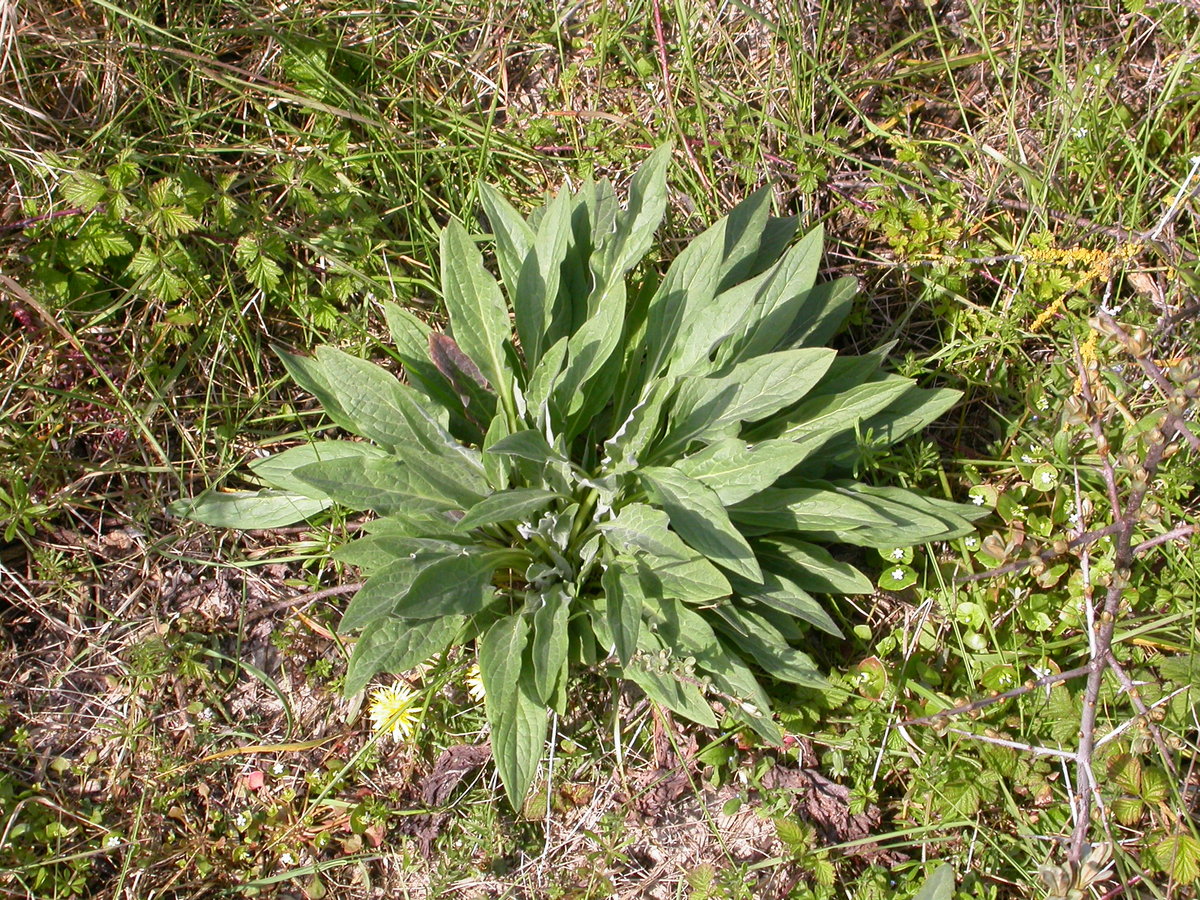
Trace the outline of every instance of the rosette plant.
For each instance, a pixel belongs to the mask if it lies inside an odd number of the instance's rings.
[[[571,667],[606,663],[656,702],[701,725],[717,726],[714,705],[770,742],[780,740],[766,691],[773,680],[819,687],[823,677],[803,648],[840,631],[819,597],[871,592],[871,582],[827,546],[885,548],[950,538],[970,531],[975,508],[853,479],[863,434],[877,447],[912,435],[949,407],[958,395],[880,371],[884,353],[842,357],[824,346],[850,309],[852,279],[814,285],[823,238],[818,229],[795,241],[796,220],[770,216],[769,191],[760,190],[691,242],[662,274],[645,260],[666,209],[669,148],[659,148],[633,177],[623,209],[607,181],[561,191],[526,218],[486,185],[480,196],[493,233],[497,281],[462,224],[451,222],[441,234],[441,281],[450,330],[443,334],[394,304],[385,313],[404,376],[326,346],[310,357],[279,353],[293,380],[319,400],[331,423],[354,438],[318,439],[249,464],[256,491],[211,492],[176,506],[178,512],[214,525],[264,529],[300,521],[334,505],[375,514],[336,557],[361,569],[367,579],[346,608],[339,630],[356,635],[344,689],[358,693],[378,671],[404,671],[455,645],[475,644],[498,773],[514,805],[526,794],[543,750],[550,709],[565,710]]]

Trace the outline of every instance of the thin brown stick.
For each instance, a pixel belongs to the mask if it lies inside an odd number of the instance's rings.
[[[952,708],[940,711],[931,715],[902,721],[897,726],[934,724],[961,715],[968,715],[1000,702],[1027,694],[1039,688],[1052,686],[1059,683],[1089,674],[1097,663],[1093,662],[1086,665],[1062,672],[1048,675],[1035,680],[1028,681],[1018,687]]]
[[[341,585],[298,595],[261,607],[246,614],[243,620],[248,624],[273,614],[279,611],[313,603],[323,599],[355,592],[364,586],[362,582],[358,583]]]
[[[1200,525],[1194,524],[1188,524],[1179,526],[1153,538],[1147,539],[1133,548],[1134,555],[1138,556],[1150,549],[1178,539],[1190,537],[1200,531]]]
[[[1045,548],[1037,553],[998,567],[978,573],[956,577],[955,583],[964,584],[993,578],[1021,571],[1037,563],[1047,563],[1080,547],[1089,546],[1104,537],[1117,533],[1121,528],[1118,522],[1086,532],[1066,542],[1065,547],[1061,546],[1057,549],[1053,546]]]

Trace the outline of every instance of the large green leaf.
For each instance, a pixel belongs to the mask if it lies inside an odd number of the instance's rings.
[[[473,360],[500,398],[506,410],[512,408],[512,376],[505,347],[511,336],[511,328],[507,309],[500,288],[484,267],[478,250],[461,224],[452,220],[441,233],[441,274],[444,297],[454,338],[463,351]]]
[[[731,325],[732,336],[723,341],[717,353],[717,363],[724,364],[750,359],[775,349],[807,299],[820,262],[823,234],[819,226],[788,249],[782,258],[761,277],[732,289],[730,298],[722,298],[722,308],[737,317]]]
[[[636,650],[640,633],[643,601],[643,590],[636,573],[629,571],[621,561],[614,561],[605,568],[602,579],[607,615],[606,621],[612,640],[612,648],[622,665],[628,666]]]
[[[714,608],[716,627],[729,636],[738,650],[749,655],[769,677],[815,689],[828,687],[828,682],[807,655],[789,646],[784,637],[766,617],[746,608],[727,603]]]
[[[892,525],[893,520],[880,512],[872,505],[843,489],[830,487],[768,488],[730,507],[728,511],[732,521],[754,528],[757,532],[775,531],[788,532],[853,528],[866,524],[884,526]]]
[[[459,559],[464,548],[439,541],[395,537],[387,534],[366,536],[349,545],[346,552],[337,554],[344,561],[360,565],[365,561],[372,574],[364,586],[352,598],[338,626],[339,632],[347,633],[369,625],[373,621],[396,612],[409,593],[417,576],[426,568],[445,559]],[[408,618],[429,618],[438,613],[431,609],[427,614],[412,616]]]
[[[628,201],[625,209],[617,213],[613,230],[597,242],[598,251],[593,262],[593,272],[607,284],[618,279],[641,260],[653,245],[654,234],[661,222],[666,209],[667,199],[666,171],[671,158],[672,145],[664,144],[651,153],[639,168],[630,183]]]
[[[762,564],[785,575],[804,590],[838,594],[868,594],[873,592],[874,586],[870,580],[850,564],[837,560],[824,548],[802,540],[792,535],[774,535],[755,543],[756,554]]]
[[[559,408],[567,411],[568,418],[566,431],[568,435],[577,434],[587,425],[587,421],[573,420],[569,417],[583,406],[583,395],[580,391],[601,368],[618,346],[625,326],[625,287],[623,281],[617,281],[601,298],[599,307],[568,340],[566,365],[554,389],[553,398]],[[614,385],[608,381],[610,390]]]
[[[739,710],[746,713],[746,721],[769,741],[778,744],[783,737],[770,719],[769,699],[753,674],[729,647],[720,641],[707,621],[700,613],[671,598],[648,597],[646,604],[648,621],[666,645],[695,659],[697,667],[710,675],[715,686],[737,701],[737,708],[729,710],[735,713]]]
[[[312,496],[316,499],[326,499],[325,494],[294,475],[295,470],[311,463],[329,459],[348,458],[376,459],[386,456],[385,451],[368,443],[346,441],[317,441],[297,446],[273,455],[250,462],[249,467],[257,479],[272,488]]]
[[[495,598],[495,592],[491,585],[494,572],[500,568],[524,568],[529,562],[528,554],[513,550],[497,550],[479,553],[461,552],[434,561],[420,568],[413,578],[407,590],[392,609],[392,615],[404,618],[422,619],[440,615],[469,615],[479,612]],[[380,578],[377,574],[368,586]]]
[[[455,638],[465,621],[462,617],[446,616],[423,621],[388,619],[371,628],[355,645],[348,664],[343,691],[346,696],[352,696],[362,690],[377,672],[406,672],[434,654],[443,651]]]
[[[808,393],[824,374],[836,355],[835,351],[823,348],[784,351],[765,355],[738,364],[727,375],[685,378],[681,383],[671,416],[671,426],[661,447],[655,449],[655,458],[674,459],[695,440],[701,440],[730,425],[762,419],[798,401]]]
[[[672,662],[677,667],[681,661],[672,659],[672,650],[653,633],[643,629],[639,636],[639,654],[630,665],[624,668],[624,675],[643,689],[648,697],[656,703],[703,726],[711,728],[717,727],[716,718],[695,677],[672,671]]]
[[[673,391],[673,384],[664,379],[657,382],[644,399],[633,408],[614,434],[604,445],[605,452],[612,464],[613,470],[619,473],[636,469],[647,446],[658,436],[663,425],[662,411]]]
[[[730,520],[718,495],[711,489],[674,469],[661,467],[647,467],[640,472],[642,481],[654,499],[667,513],[672,527],[685,543],[719,565],[748,579],[758,580],[761,574],[752,549]]]
[[[565,676],[568,648],[568,617],[572,597],[559,584],[547,591],[539,598],[540,606],[533,615],[532,640],[530,646],[533,665],[535,694],[547,706]]]
[[[764,567],[762,584],[757,584],[734,577],[732,584],[738,596],[810,623],[822,631],[839,638],[843,636],[841,631],[825,609],[809,594],[785,576]]]
[[[754,445],[737,438],[717,441],[690,455],[675,462],[672,467],[685,475],[702,483],[716,493],[722,505],[729,506],[754,495],[770,486],[809,457],[814,449],[811,445],[783,440],[769,440]]]
[[[492,752],[501,781],[514,809],[520,810],[533,778],[544,747],[548,717],[546,706],[538,698],[532,669],[524,659],[529,626],[524,616],[514,615],[500,618],[479,640],[478,662],[485,692],[487,717],[492,726]]]
[[[858,281],[852,277],[844,277],[832,282],[815,285],[799,300],[796,317],[776,346],[782,348],[823,346],[833,337],[851,312],[854,298],[858,291]]]
[[[460,529],[466,530],[497,523],[526,521],[530,516],[543,510],[559,495],[552,491],[530,488],[522,488],[499,492],[491,495],[469,509],[459,524]]]
[[[540,221],[532,244],[521,265],[515,290],[510,290],[516,325],[528,371],[533,371],[547,346],[548,331],[558,292],[562,265],[569,248],[571,206],[569,194],[564,190],[548,204]]]
[[[294,380],[319,399],[326,413],[338,426],[392,449],[425,438],[424,428],[420,434],[412,427],[415,421],[434,423],[445,435],[444,425],[449,420],[445,411],[431,411],[424,407],[415,391],[402,384],[392,375],[374,363],[357,358],[331,347],[319,347],[314,357],[303,357],[276,350]]]
[[[168,508],[173,515],[189,518],[210,526],[251,530],[284,527],[304,520],[330,507],[333,499],[318,499],[295,492],[271,490],[249,491],[209,491],[193,499],[183,499],[173,502]]]
[[[623,555],[641,560],[644,567],[652,571],[668,595],[692,602],[699,602],[729,595],[731,589],[727,578],[705,557],[686,545],[678,536],[669,530],[670,521],[664,512],[645,504],[630,504],[620,510],[616,516],[599,526],[610,544]]]
[[[403,461],[395,457],[369,459],[349,457],[322,461],[295,469],[295,476],[322,491],[339,503],[354,509],[370,509],[381,514],[403,510],[407,504],[415,502],[419,505],[442,504],[449,508],[467,509],[479,502],[487,489],[481,470],[476,472],[409,448]]]
[[[430,339],[434,332],[427,324],[408,310],[390,302],[384,302],[385,318],[408,382],[433,402],[449,412],[449,431],[465,443],[478,444],[482,437],[481,423],[472,419],[455,388],[430,357]]]
[[[481,202],[493,233],[496,255],[502,279],[510,292],[515,291],[521,267],[528,255],[535,239],[535,232],[524,219],[494,187],[481,183],[478,188]]]
[[[911,387],[911,381],[897,376],[890,376],[884,379],[857,386],[831,396],[815,397],[806,400],[779,420],[766,424],[760,429],[749,431],[746,436],[752,440],[773,436],[786,440],[796,440],[820,434],[827,440],[841,434],[852,432],[863,419],[884,408]]]
[[[487,449],[486,453],[522,458],[536,463],[545,464],[556,458],[562,459],[549,444],[543,434],[533,429],[529,429],[516,432],[498,441]]]
[[[720,291],[747,272],[757,257],[758,242],[768,214],[769,193],[765,188],[743,201],[728,217],[721,219],[693,240],[673,261],[648,306],[643,344],[646,350],[642,382],[647,384],[657,377],[668,361],[674,360],[678,345],[701,310],[705,310]],[[700,341],[679,347],[679,359],[699,358]],[[753,226],[756,221],[758,225],[757,234]],[[675,371],[683,371],[682,364]]]
[[[388,530],[364,534],[334,550],[332,556],[340,562],[360,568],[364,575],[369,575],[398,560],[410,560],[423,553],[432,551],[441,556],[460,551],[464,544],[426,536],[415,536],[407,528],[403,534]],[[428,535],[431,531],[427,528],[420,528],[421,535]]]

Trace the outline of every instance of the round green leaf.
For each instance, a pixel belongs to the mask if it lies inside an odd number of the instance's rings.
[[[891,591],[900,591],[915,584],[917,580],[916,572],[907,565],[893,565],[887,567],[881,574],[877,582],[880,589]]]

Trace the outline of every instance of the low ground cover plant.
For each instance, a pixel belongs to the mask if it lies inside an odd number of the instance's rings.
[[[245,528],[278,528],[333,506],[375,513],[362,535],[336,552],[369,576],[346,610],[339,629],[358,634],[344,687],[354,694],[380,671],[401,672],[454,645],[475,642],[496,763],[509,798],[518,805],[531,784],[545,741],[549,710],[565,711],[570,665],[609,664],[663,706],[702,725],[717,726],[713,704],[772,744],[782,737],[771,717],[770,680],[817,687],[824,679],[804,649],[819,634],[841,636],[837,624],[815,595],[870,593],[872,581],[826,548],[829,544],[882,549],[953,538],[970,532],[978,508],[855,480],[861,445],[886,446],[921,429],[955,402],[955,391],[918,388],[911,380],[881,371],[883,352],[844,357],[824,346],[850,310],[853,280],[814,283],[822,246],[819,229],[792,243],[797,220],[770,216],[770,191],[760,190],[695,239],[661,275],[643,262],[666,208],[668,147],[657,150],[633,177],[624,209],[607,181],[561,191],[526,219],[490,188],[481,193],[494,236],[500,282],[489,273],[469,233],[454,221],[441,234],[441,278],[451,332],[440,333],[397,305],[386,312],[407,385],[385,368],[325,346],[309,357],[280,352],[292,378],[319,400],[332,423],[360,439],[318,439],[250,464],[257,491],[212,492],[176,505],[176,511],[208,524]]]

